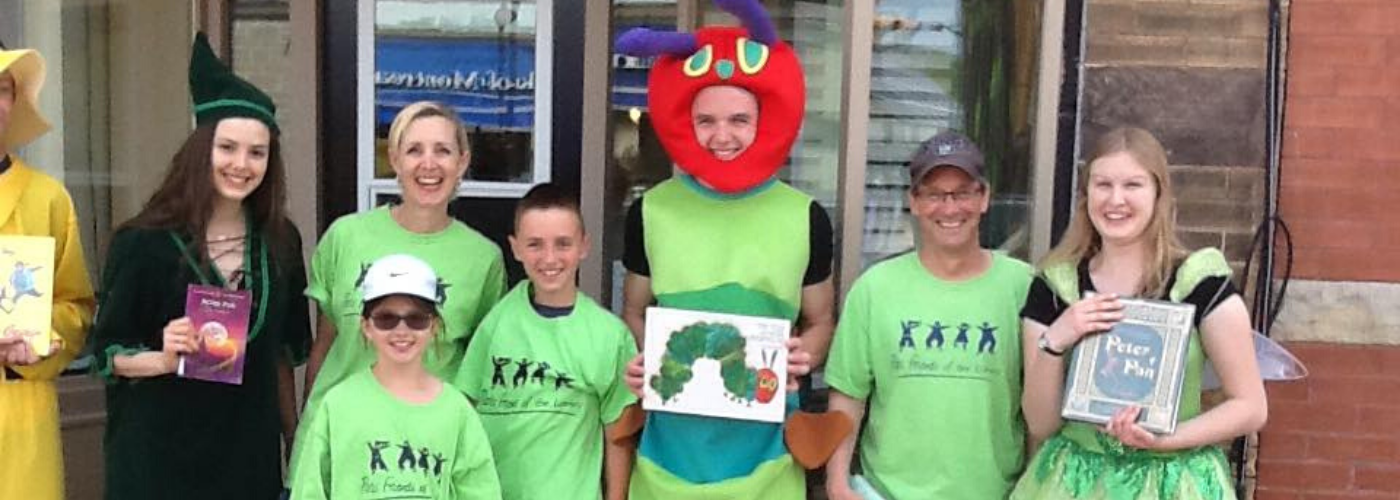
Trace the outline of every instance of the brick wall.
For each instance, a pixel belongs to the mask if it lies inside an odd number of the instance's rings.
[[[1271,419],[1259,438],[1259,498],[1269,500],[1400,499],[1400,338],[1400,323],[1394,316],[1400,305],[1400,211],[1394,209],[1400,182],[1400,141],[1394,135],[1400,127],[1400,3],[1392,0],[1296,0],[1291,4],[1280,212],[1292,230],[1296,262],[1289,294],[1274,337],[1321,341],[1288,343],[1312,372],[1307,381],[1269,385]]]
[[[1090,0],[1087,5],[1085,70],[1081,150],[1088,151],[1099,134],[1118,125],[1136,125],[1152,131],[1168,149],[1173,182],[1177,189],[1179,236],[1191,248],[1220,247],[1237,267],[1242,264],[1263,211],[1264,123],[1264,74],[1268,23],[1265,2],[1257,0]]]
[[[1400,128],[1400,2],[1389,0],[1295,0],[1290,28],[1283,173],[1281,180],[1280,210],[1293,230],[1297,263],[1294,276],[1305,279],[1400,282],[1400,210],[1393,209],[1400,187],[1400,142],[1395,135]]]
[[[1311,369],[1311,376],[1304,381],[1268,385],[1272,419],[1260,437],[1259,488],[1256,498],[1262,500],[1395,499],[1400,497],[1400,399],[1400,347],[1350,346],[1327,343],[1292,343],[1288,346]]]

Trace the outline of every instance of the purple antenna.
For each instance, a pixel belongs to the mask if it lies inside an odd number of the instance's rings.
[[[665,54],[682,57],[691,55],[698,49],[695,35],[687,33],[655,31],[642,27],[627,30],[615,40],[615,50],[619,53],[637,57],[645,57],[656,56]]]
[[[738,18],[743,26],[748,30],[750,36],[753,40],[766,45],[774,45],[778,40],[776,30],[765,8],[756,0],[714,0],[715,5]]]

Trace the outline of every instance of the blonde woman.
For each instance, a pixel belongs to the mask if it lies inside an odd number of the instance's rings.
[[[358,338],[362,305],[358,287],[371,262],[389,254],[408,254],[427,262],[438,275],[443,328],[436,348],[427,351],[423,364],[438,379],[450,379],[458,369],[468,341],[479,322],[504,293],[504,271],[501,251],[494,243],[448,214],[448,207],[470,162],[470,144],[465,128],[451,109],[434,102],[418,102],[405,107],[391,123],[388,139],[388,157],[402,191],[402,203],[342,217],[332,224],[320,241],[312,259],[307,295],[319,305],[320,317],[308,367],[306,385],[309,389],[303,420],[312,419],[319,402],[331,387],[372,364],[374,352]]]
[[[1120,128],[1103,135],[1082,174],[1074,217],[1061,243],[1045,258],[1022,311],[1025,381],[1022,404],[1033,448],[1039,449],[1012,493],[1012,499],[1234,499],[1227,461],[1216,444],[1260,429],[1266,420],[1267,402],[1254,353],[1250,323],[1244,303],[1230,280],[1231,271],[1219,249],[1208,248],[1188,253],[1175,238],[1175,206],[1164,149],[1149,132],[1135,128]],[[1154,298],[1196,304],[1196,314],[1188,354],[1178,426],[1173,434],[1155,435],[1135,424],[1140,408],[1130,407],[1119,411],[1105,427],[1061,420],[1060,408],[1067,365],[1065,353],[1085,337],[1104,331],[1123,318],[1120,297]],[[1200,411],[1200,382],[1206,362],[1220,374],[1226,400],[1208,411]],[[1088,290],[1096,295],[1081,299]]]

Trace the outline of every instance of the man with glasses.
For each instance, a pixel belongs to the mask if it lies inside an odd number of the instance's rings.
[[[1034,271],[1026,263],[979,247],[979,224],[991,201],[983,170],[983,156],[970,139],[951,130],[925,140],[908,164],[910,179],[908,201],[919,237],[918,249],[874,265],[858,279],[846,299],[827,364],[826,379],[831,388],[830,407],[860,422],[868,404],[869,418],[860,447],[863,476],[852,476],[851,464],[857,433],[848,437],[828,463],[827,492],[832,500],[881,497],[891,499],[1005,499],[1023,466],[1025,428],[1020,411],[1022,361],[1018,318]]]

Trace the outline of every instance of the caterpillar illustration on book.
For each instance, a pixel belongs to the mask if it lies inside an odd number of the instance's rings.
[[[698,322],[671,333],[658,375],[652,377],[648,383],[660,396],[664,402],[672,400],[682,392],[686,383],[694,377],[694,363],[701,359],[712,359],[720,363],[720,374],[724,387],[732,401],[750,404],[754,402],[765,404],[773,400],[778,387],[778,377],[772,366],[777,356],[777,351],[764,352],[763,356],[766,366],[756,367],[746,364],[748,343],[736,326],[724,323]]]

